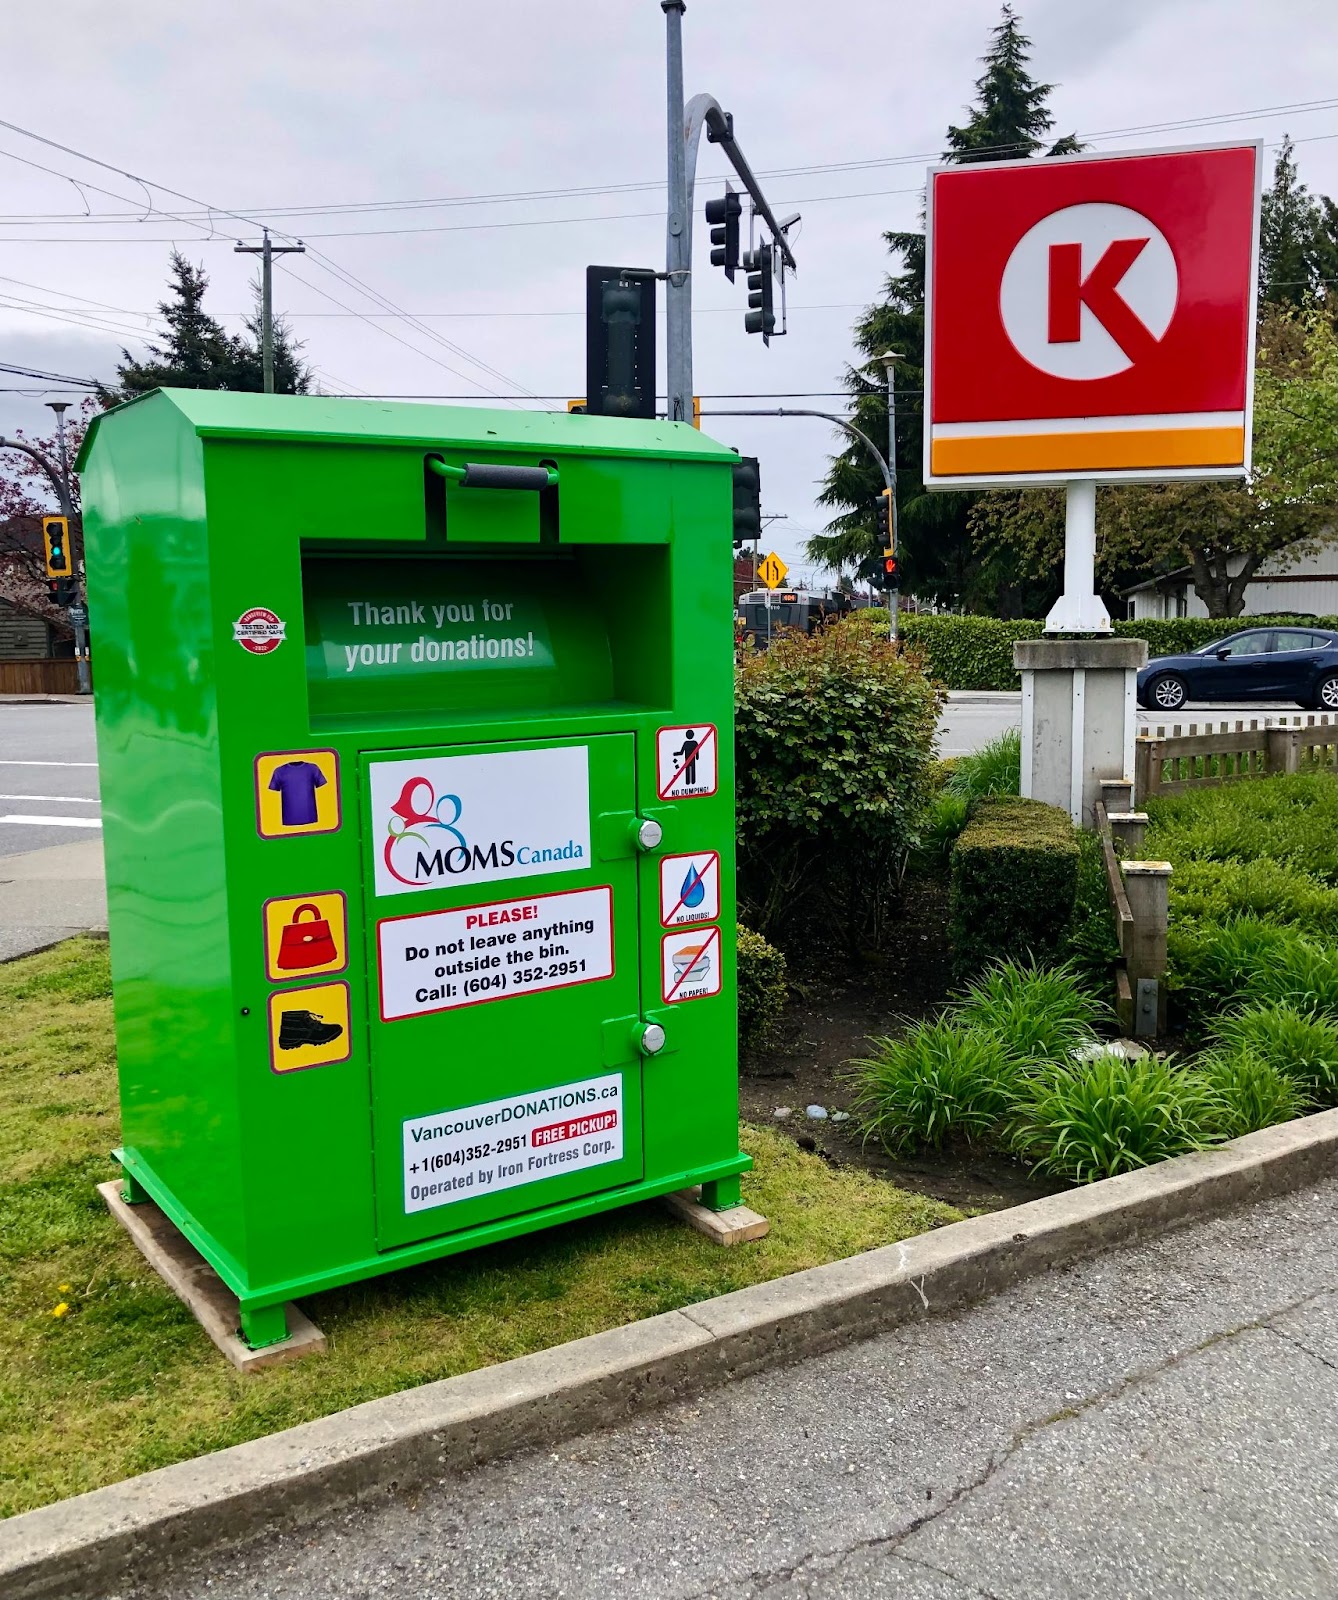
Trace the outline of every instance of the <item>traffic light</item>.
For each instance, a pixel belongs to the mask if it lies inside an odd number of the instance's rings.
[[[48,579],[48,598],[52,604],[62,607],[69,607],[77,597],[77,586],[73,577],[57,577]]]
[[[72,553],[70,548],[68,522],[64,515],[43,516],[42,523],[47,576],[52,579],[68,579],[73,577]]]
[[[761,333],[767,345],[775,328],[774,295],[773,246],[764,243],[746,257],[749,312],[745,316],[746,333]]]
[[[586,399],[582,397],[578,399],[569,399],[566,403],[566,409],[569,414],[586,414],[588,410]]]
[[[586,408],[589,414],[655,419],[656,296],[654,271],[590,265],[587,269],[586,325],[587,350]]]
[[[889,554],[894,553],[894,538],[892,508],[892,490],[885,488],[880,494],[876,503],[877,528],[884,553]]]
[[[723,199],[707,201],[705,208],[706,221],[711,225],[711,265],[722,267],[732,283],[739,265],[740,223],[742,204],[740,197],[727,183]]]
[[[878,586],[885,591],[891,591],[899,588],[901,580],[900,558],[895,554],[884,554],[880,559],[880,564],[875,576]]]
[[[733,465],[733,544],[736,549],[749,542],[759,539],[762,530],[760,504],[760,474],[758,458],[743,457]]]

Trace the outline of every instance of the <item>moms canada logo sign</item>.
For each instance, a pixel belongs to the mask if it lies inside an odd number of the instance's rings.
[[[585,869],[591,860],[588,749],[582,745],[548,749],[373,762],[370,769],[373,861],[376,893],[381,896]]]

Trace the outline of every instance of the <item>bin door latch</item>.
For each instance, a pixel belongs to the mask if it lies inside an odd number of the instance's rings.
[[[599,860],[622,859],[637,852],[650,852],[659,848],[663,838],[663,826],[658,820],[623,811],[598,814],[596,821],[596,837]]]

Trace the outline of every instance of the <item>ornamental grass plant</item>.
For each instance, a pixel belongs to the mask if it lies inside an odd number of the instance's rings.
[[[1305,1095],[1323,1106],[1338,1105],[1338,1023],[1315,1015],[1288,1001],[1255,1003],[1223,1020],[1217,1031],[1218,1042],[1229,1050],[1246,1051],[1265,1061],[1296,1084]]]
[[[1110,1050],[1089,1060],[1052,1068],[1037,1076],[1023,1079],[1008,1131],[1008,1145],[1037,1171],[1079,1184],[1109,1177],[1198,1149],[1212,1140],[1216,1098],[1204,1076],[1149,1053],[1132,1059]]]
[[[1212,1096],[1204,1117],[1204,1130],[1216,1140],[1234,1139],[1295,1118],[1309,1110],[1313,1102],[1302,1083],[1248,1045],[1238,1043],[1205,1053],[1194,1066]]]
[[[1096,1041],[1096,1027],[1114,1020],[1110,1008],[1087,989],[1074,965],[1046,966],[1034,961],[1003,960],[992,963],[956,1000],[948,1013],[956,1023],[993,1034],[1019,1066],[1026,1068],[1038,1062],[1066,1060],[1075,1051]]]
[[[907,1153],[926,1148],[939,1149],[952,1138],[978,1143],[992,1133],[1010,1107],[1020,1073],[1019,1063],[996,1035],[941,1019],[910,1024],[902,1037],[871,1039],[872,1055],[849,1064],[860,1091],[854,1106],[867,1134],[893,1153]]]

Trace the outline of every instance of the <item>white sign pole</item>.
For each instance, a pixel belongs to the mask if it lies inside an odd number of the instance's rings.
[[[1112,629],[1109,615],[1095,588],[1096,514],[1096,484],[1094,480],[1070,480],[1066,486],[1064,590],[1060,598],[1046,617],[1045,633],[1110,633]]]

